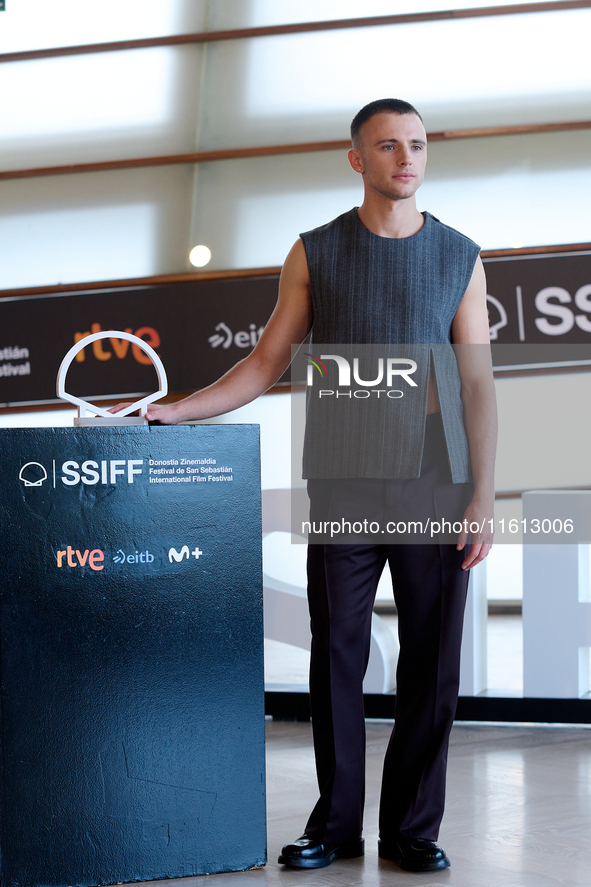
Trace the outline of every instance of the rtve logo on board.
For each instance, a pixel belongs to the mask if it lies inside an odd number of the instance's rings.
[[[73,568],[89,566],[95,572],[104,570],[104,560],[105,556],[103,551],[99,549],[90,550],[86,549],[82,552],[67,544],[66,549],[56,551],[57,563],[57,567],[61,568],[65,566]]]

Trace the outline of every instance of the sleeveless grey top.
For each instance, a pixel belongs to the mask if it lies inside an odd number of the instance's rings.
[[[393,384],[400,393],[388,397],[386,372],[379,387],[352,381],[349,390],[337,387],[336,360],[322,360],[321,378],[308,370],[307,415],[304,448],[304,478],[411,478],[420,476],[430,365],[435,373],[453,483],[471,481],[470,463],[460,396],[461,384],[451,341],[451,325],[472,274],[480,248],[473,241],[424,212],[424,227],[408,238],[389,238],[376,235],[362,223],[355,208],[323,226],[302,234],[310,277],[314,319],[310,349],[315,361],[323,355],[341,354],[357,372],[356,379],[376,380],[381,356],[386,368],[391,357],[395,367],[408,369],[412,360],[417,364],[410,377],[394,376]]]

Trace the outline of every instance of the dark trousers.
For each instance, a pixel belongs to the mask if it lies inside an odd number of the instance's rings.
[[[312,633],[310,689],[315,754],[320,796],[306,827],[306,834],[330,844],[358,838],[362,831],[365,773],[365,729],[362,684],[369,656],[372,610],[377,584],[387,561],[391,571],[398,614],[400,652],[397,673],[395,725],[385,757],[380,808],[380,834],[383,840],[392,840],[398,835],[436,840],[443,813],[448,742],[457,702],[462,624],[469,574],[460,567],[466,551],[458,552],[453,544],[310,544],[308,551],[308,592]],[[377,482],[388,487],[384,498],[394,510],[397,491],[404,498],[414,489],[414,501],[441,518],[443,506],[433,504],[449,483],[437,430],[426,443],[421,476],[418,480]],[[324,508],[331,482],[309,483],[313,514],[319,501]],[[462,513],[471,496],[471,485],[456,485],[453,518]],[[376,481],[368,481],[375,493]]]

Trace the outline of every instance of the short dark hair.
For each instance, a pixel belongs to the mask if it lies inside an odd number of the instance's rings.
[[[353,144],[358,138],[362,127],[370,118],[379,113],[388,112],[402,115],[409,114],[415,114],[422,121],[422,117],[415,107],[403,100],[391,98],[376,100],[364,106],[355,116],[351,124],[351,137]]]

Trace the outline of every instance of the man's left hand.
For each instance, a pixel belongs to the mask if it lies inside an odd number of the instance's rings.
[[[483,501],[475,496],[470,503],[464,514],[462,524],[463,528],[458,537],[457,550],[464,550],[471,534],[472,540],[466,557],[462,563],[462,569],[467,570],[484,560],[492,548],[494,519],[494,498],[487,496]],[[471,525],[478,526],[478,532],[470,532]]]

